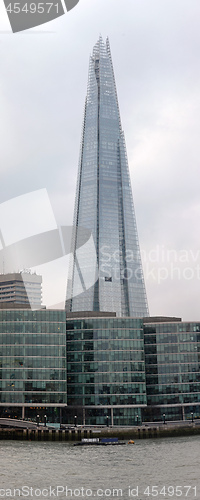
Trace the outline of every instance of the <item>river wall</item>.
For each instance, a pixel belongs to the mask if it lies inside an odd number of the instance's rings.
[[[169,437],[196,435],[200,434],[200,425],[192,424],[171,425],[164,424],[166,425],[149,426],[147,425],[138,427],[112,428],[111,427],[98,429],[94,428],[86,429],[82,428],[72,429],[61,429],[57,430],[44,427],[33,429],[5,428],[0,428],[0,440],[14,440],[37,441],[81,441],[82,438],[113,437],[117,437],[121,440],[153,439]]]

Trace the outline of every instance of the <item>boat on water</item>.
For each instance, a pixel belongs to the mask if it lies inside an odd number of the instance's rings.
[[[80,442],[74,443],[74,446],[97,445],[97,446],[102,445],[102,446],[113,445],[123,445],[126,443],[123,441],[121,441],[116,437],[112,438],[82,438],[82,440]]]

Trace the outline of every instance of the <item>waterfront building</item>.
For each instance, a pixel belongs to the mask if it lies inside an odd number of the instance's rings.
[[[67,314],[67,321],[65,312],[60,310],[44,310],[16,309],[14,304],[12,309],[0,310],[0,415],[35,418],[38,413],[47,415],[49,421],[60,422],[60,410],[63,414],[63,423],[74,423],[77,416],[76,423],[90,425],[137,425],[146,421],[179,420],[200,417],[200,322],[182,322],[180,318],[132,318],[128,317],[118,318],[115,313],[103,312],[76,312]]]
[[[105,425],[107,417],[110,425],[136,425],[145,421],[181,420],[200,417],[200,366],[199,362],[200,344],[200,323],[183,323],[180,318],[166,318],[162,317],[148,318],[117,318],[114,313],[79,312],[67,314],[67,371],[68,413],[73,423],[73,415],[78,416],[80,423]]]
[[[170,318],[164,320],[160,318],[144,320],[144,339],[145,359],[147,402],[148,407],[144,412],[144,419],[151,420],[175,420],[190,419],[194,417],[200,417],[200,322],[182,322],[180,319]]]
[[[58,409],[66,406],[66,316],[64,311],[58,310],[41,310],[33,311],[29,309],[9,309],[5,310],[0,310],[0,413],[4,415],[8,413],[20,416],[29,416],[34,418],[38,412],[38,408],[43,408],[48,415],[55,411],[59,411]]]
[[[9,307],[11,304],[15,304],[16,306],[20,306],[24,304],[30,307],[37,309],[41,307],[42,299],[42,277],[34,273],[29,272],[25,271],[25,272],[14,273],[0,274],[0,306],[5,303],[5,307]]]
[[[0,414],[15,412],[18,416],[34,418],[41,409],[51,421],[61,420],[60,411],[65,408],[65,422],[85,425],[138,425],[145,421],[177,420],[200,416],[200,323],[183,323],[180,318],[149,318],[132,196],[124,136],[121,123],[109,43],[99,38],[90,60],[88,88],[86,100],[74,217],[75,230],[72,239],[72,263],[68,281],[66,307],[67,317],[65,311],[41,309],[41,277],[27,273],[0,274]],[[92,273],[97,263],[97,276],[93,280]],[[88,244],[92,235],[94,246]]]
[[[103,425],[107,422],[112,425],[134,425],[141,422],[141,410],[147,405],[145,378],[144,349],[143,322],[138,318],[117,318],[114,313],[75,313],[67,314],[67,372],[68,414],[79,416],[79,423],[94,424],[99,424]]]
[[[76,229],[72,243],[72,250],[73,258],[68,279],[66,308],[68,312],[83,311],[108,311],[115,312],[118,317],[128,316],[135,317],[149,316],[140,253],[127,157],[124,134],[122,129],[116,87],[108,38],[104,44],[101,36],[93,49],[90,59],[88,85],[83,126],[74,217],[74,225]],[[95,254],[88,251],[86,246],[80,249],[78,231],[81,227],[90,230],[94,240]],[[97,258],[97,276],[92,283],[92,264]]]

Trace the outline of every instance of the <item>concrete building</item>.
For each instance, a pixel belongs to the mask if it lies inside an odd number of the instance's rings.
[[[0,308],[1,304],[5,304],[5,307],[12,305],[10,304],[22,305],[24,304],[33,308],[40,308],[42,303],[42,277],[34,273],[33,273],[27,272],[0,274]]]

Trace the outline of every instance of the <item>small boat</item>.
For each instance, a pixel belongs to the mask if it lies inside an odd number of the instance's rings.
[[[82,438],[81,442],[74,443],[74,446],[94,445],[100,445],[104,446],[111,445],[121,445],[126,443],[122,441],[121,441],[116,437],[114,438]]]

